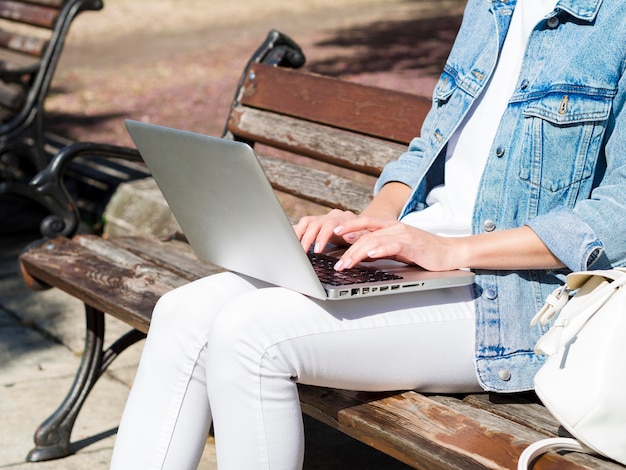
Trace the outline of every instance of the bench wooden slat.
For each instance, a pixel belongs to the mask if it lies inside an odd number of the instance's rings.
[[[321,170],[304,167],[281,160],[259,155],[259,159],[267,176],[275,189],[291,194],[330,208],[336,208],[350,210],[357,212],[365,208],[372,196],[372,189],[371,185],[361,183]]]
[[[107,262],[114,266],[119,266],[134,270],[142,274],[147,273],[146,266],[150,269],[155,268],[155,273],[159,276],[159,280],[169,286],[178,286],[193,280],[223,271],[223,269],[207,262],[200,261],[188,244],[177,240],[163,241],[133,237],[115,237],[108,241],[98,236],[92,235],[79,235],[74,237],[72,241],[77,244],[102,258],[103,262]]]
[[[187,243],[175,240],[161,241],[154,239],[147,240],[142,238],[127,236],[125,237],[115,237],[110,240],[112,243],[143,259],[184,278],[189,280],[193,280],[223,271],[223,269],[204,261],[198,259],[191,248]],[[85,238],[81,236],[81,240]]]
[[[29,274],[43,282],[59,288],[97,309],[117,317],[143,332],[147,332],[153,307],[161,296],[172,289],[204,276],[221,271],[221,269],[197,259],[187,244],[175,241],[165,243],[157,240],[142,240],[144,244],[130,237],[119,238],[112,244],[97,236],[80,235],[71,240],[61,237],[47,242],[41,250],[29,250],[21,259],[22,266]]]
[[[503,417],[508,420],[518,422],[547,435],[555,435],[558,430],[558,423],[554,417],[536,400],[524,399],[522,394],[511,395],[493,394],[478,394],[465,397],[464,401],[476,408],[480,408]]]
[[[48,40],[41,38],[29,36],[17,33],[13,33],[5,31],[0,31],[0,47],[2,48],[36,57],[41,57],[48,44]]]
[[[0,18],[16,21],[34,26],[51,29],[59,13],[58,8],[54,8],[47,6],[9,0],[0,0]]]
[[[31,250],[25,253],[21,261],[24,268],[29,274],[44,282],[62,290],[97,309],[112,315],[143,332],[147,332],[153,308],[159,298],[168,291],[188,281],[178,277],[179,282],[172,282],[171,273],[145,264],[132,267],[119,266],[73,241],[61,237],[45,243],[55,249]]]
[[[16,23],[20,23],[33,27],[29,29],[16,27],[6,28],[10,25],[6,22],[0,26],[0,49],[38,58],[42,57],[49,43],[49,31],[44,34],[39,33],[42,29],[50,30],[54,27],[60,8],[64,2],[60,0],[49,2],[43,2],[0,0],[0,19]]]
[[[431,101],[427,98],[396,91],[366,86],[333,78],[308,74],[293,70],[261,64],[253,64],[249,70],[244,85],[241,101],[244,105],[272,111],[355,132],[405,144],[420,133],[420,127],[431,106]]]
[[[537,401],[529,398],[533,393],[506,394],[488,393],[475,393],[461,398],[450,395],[434,395],[429,398],[454,410],[462,416],[466,416],[476,420],[482,424],[491,422],[490,414],[495,418],[494,427],[511,434],[515,442],[527,434],[519,434],[518,425],[531,432],[527,436],[528,442],[523,445],[522,450],[531,443],[546,437],[553,437],[559,434],[560,426],[557,420],[550,414],[548,410]],[[557,454],[550,454],[543,457],[533,466],[533,470],[548,469],[576,469],[580,468],[593,469],[618,470],[624,468],[618,464],[586,454],[574,453],[563,453],[563,461],[560,456],[555,460],[548,458]],[[520,453],[513,453],[511,462],[515,462]]]
[[[267,145],[342,167],[374,176],[378,176],[386,164],[395,159],[406,149],[406,145],[393,143],[375,138],[357,135],[353,133],[291,117],[251,108],[240,106],[234,110],[229,121],[229,130],[238,138]]]

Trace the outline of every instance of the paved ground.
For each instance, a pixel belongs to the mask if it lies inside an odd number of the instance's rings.
[[[102,12],[87,12],[78,18],[71,33],[48,107],[51,113],[50,125],[60,132],[81,140],[87,139],[121,143],[131,143],[122,125],[124,116],[216,135],[222,132],[225,118],[240,73],[249,57],[271,28],[275,28],[291,36],[305,51],[308,59],[306,68],[313,71],[383,86],[429,95],[454,37],[465,0],[313,0],[293,2],[274,0],[213,0],[210,4],[199,0],[186,0],[183,7],[174,0],[105,0],[106,6]]]
[[[213,0],[209,2],[201,0],[105,0],[105,11],[82,14],[73,27],[48,103],[50,128],[73,139],[129,144],[122,118],[129,117],[211,134],[220,134],[237,78],[247,59],[270,28],[278,28],[293,37],[306,50],[308,70],[428,95],[457,28],[464,0],[313,0],[293,2],[274,0]],[[138,344],[117,360],[96,386],[76,424],[72,438],[77,454],[58,461],[35,464],[24,463],[24,457],[31,447],[33,430],[61,401],[72,382],[80,358],[83,338],[82,306],[59,291],[27,292],[17,273],[17,255],[32,234],[0,238],[0,468],[39,470],[107,469],[117,425],[142,346]],[[307,469],[386,469],[405,468],[370,449],[313,422],[307,421]],[[209,440],[201,469],[215,469],[212,444]],[[108,331],[121,332],[124,326],[111,320]]]

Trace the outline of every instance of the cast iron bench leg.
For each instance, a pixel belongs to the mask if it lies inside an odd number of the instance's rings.
[[[70,443],[70,437],[76,419],[90,391],[99,378],[118,355],[127,348],[141,339],[145,338],[145,334],[137,330],[133,330],[123,336],[110,346],[107,350],[103,350],[105,323],[103,312],[86,305],[85,309],[86,323],[86,332],[84,349],[82,359],[73,384],[65,399],[55,412],[40,425],[34,435],[35,448],[30,451],[26,460],[32,462],[42,461],[60,458],[74,453]]]

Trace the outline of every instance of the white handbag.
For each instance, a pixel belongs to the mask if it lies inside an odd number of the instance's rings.
[[[519,461],[518,470],[527,469],[531,462],[542,453],[551,450],[568,450],[597,453],[626,465],[626,269],[619,268],[605,271],[587,271],[568,274],[565,285],[553,292],[530,324],[545,324],[559,313],[552,327],[537,342],[534,352],[547,355],[547,360],[535,376],[535,391],[544,405],[574,438],[557,438],[541,440],[525,450]]]

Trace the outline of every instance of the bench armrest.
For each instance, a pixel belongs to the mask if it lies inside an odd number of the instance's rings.
[[[230,108],[229,117],[233,110],[240,104],[244,85],[248,77],[249,71],[251,66],[257,63],[263,63],[275,66],[279,66],[296,69],[301,67],[305,64],[306,60],[305,56],[302,50],[295,41],[285,34],[277,30],[272,29],[268,33],[265,39],[249,59],[239,79],[234,97]],[[233,138],[228,129],[228,118],[222,135],[227,138]]]
[[[306,60],[302,50],[295,41],[285,34],[276,30],[270,30],[264,41],[250,58],[248,65],[252,63],[265,63],[271,65],[288,67],[289,68],[299,68],[303,66]]]
[[[93,157],[115,158],[130,161],[142,161],[138,151],[128,147],[88,142],[78,142],[69,145],[60,150],[53,158],[47,167],[33,177],[29,184],[35,199],[52,213],[41,221],[40,230],[44,239],[52,238],[60,235],[70,237],[74,235],[78,229],[80,218],[76,203],[66,188],[63,179],[64,170],[71,161],[78,157],[88,158]]]

